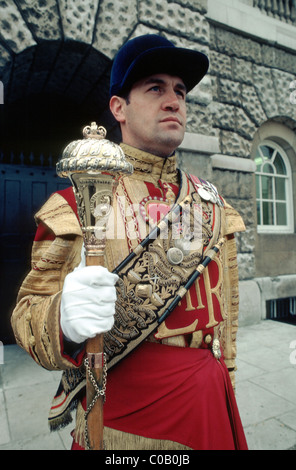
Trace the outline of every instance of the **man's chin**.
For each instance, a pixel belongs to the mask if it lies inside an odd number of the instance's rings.
[[[173,149],[173,151],[177,149],[183,141],[184,137],[184,133],[176,132],[169,132],[164,136],[163,140],[164,144],[169,148]]]
[[[177,139],[179,140],[171,139],[161,143],[161,145],[155,146],[153,151],[150,153],[154,153],[154,154],[165,158],[171,156],[176,150],[182,142],[183,140]]]

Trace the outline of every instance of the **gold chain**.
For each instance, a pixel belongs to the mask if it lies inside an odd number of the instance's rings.
[[[104,352],[103,380],[102,383],[102,387],[99,386],[92,372],[90,367],[88,358],[84,358],[84,363],[86,371],[95,390],[95,395],[93,399],[86,409],[85,416],[85,431],[84,433],[86,449],[89,450],[90,448],[88,433],[87,418],[91,410],[94,406],[96,402],[99,398],[103,396],[105,403],[106,396],[105,391],[106,393],[107,373],[107,364],[106,355]]]

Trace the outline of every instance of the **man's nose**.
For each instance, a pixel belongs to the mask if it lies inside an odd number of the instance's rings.
[[[179,101],[175,91],[173,89],[172,91],[168,91],[165,96],[165,98],[163,102],[163,108],[167,110],[176,111],[179,109],[180,105],[179,106]]]

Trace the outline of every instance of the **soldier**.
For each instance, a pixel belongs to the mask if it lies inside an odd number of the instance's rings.
[[[85,449],[85,374],[83,362],[86,339],[104,332],[105,351],[108,362],[107,400],[104,406],[104,438],[107,449],[206,449],[246,449],[247,445],[234,394],[235,347],[238,313],[238,276],[234,233],[245,229],[241,216],[218,194],[214,186],[200,177],[189,175],[177,169],[175,151],[184,138],[186,119],[186,95],[207,74],[208,58],[200,52],[176,47],[165,38],[151,34],[128,41],[118,52],[112,68],[110,90],[110,108],[121,129],[123,151],[135,169],[132,175],[121,179],[114,201],[116,217],[124,225],[125,237],[106,240],[106,267],[85,267],[81,256],[82,234],[76,215],[76,206],[72,188],[54,194],[36,215],[38,226],[32,253],[32,269],[22,285],[12,319],[16,340],[43,368],[64,370],[60,386],[52,405],[49,418],[51,428],[56,429],[69,423],[71,410],[76,409],[76,426],[73,435],[73,449]],[[165,235],[154,239],[125,271],[114,272],[123,259],[137,247],[143,238],[143,228],[148,231],[177,205],[184,207],[185,200],[186,208]],[[215,257],[189,289],[187,284],[205,258],[214,253]],[[158,320],[169,304],[181,291],[182,297],[173,310],[160,324]],[[212,248],[216,246],[220,247],[217,255]]]

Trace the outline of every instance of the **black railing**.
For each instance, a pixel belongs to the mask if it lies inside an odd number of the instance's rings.
[[[267,319],[277,320],[289,323],[296,324],[296,297],[290,297],[288,298],[284,298],[271,300],[267,301],[266,305],[267,311]]]
[[[37,155],[34,155],[33,152],[25,154],[23,152],[15,154],[13,151],[9,152],[2,152],[0,149],[0,164],[24,165],[25,166],[37,166],[54,168],[54,163],[52,155],[45,155],[41,154]]]

